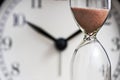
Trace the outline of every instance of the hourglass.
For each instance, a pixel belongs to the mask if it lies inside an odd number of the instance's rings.
[[[107,53],[102,45],[98,40],[96,37],[97,32],[99,31],[101,27],[104,23],[109,13],[111,6],[111,0],[70,0],[70,7],[73,14],[75,20],[78,26],[83,32],[85,35],[83,39],[83,40],[75,51],[72,58],[72,69],[71,67],[72,73],[72,80],[111,80],[111,64],[108,56]]]

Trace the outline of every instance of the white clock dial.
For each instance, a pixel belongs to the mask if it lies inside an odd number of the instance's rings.
[[[1,37],[1,42],[0,51],[1,49],[0,56],[0,63],[1,61],[0,68],[0,74],[1,74],[0,78],[3,80],[61,80],[59,79],[64,80],[62,79],[69,80],[70,78],[70,72],[69,67],[70,69],[69,63],[70,65],[71,56],[73,52],[76,47],[70,47],[73,49],[68,48],[70,49],[65,53],[64,51],[60,51],[56,49],[54,45],[54,41],[43,35],[43,33],[39,33],[34,29],[32,27],[29,23],[36,25],[38,27],[43,29],[49,33],[51,34],[57,41],[59,37],[65,39],[78,30],[78,28],[74,26],[73,20],[71,14],[66,14],[66,12],[70,12],[67,0],[63,1],[61,0],[9,0],[4,3],[4,4],[1,9],[1,19],[0,23]],[[70,40],[71,45],[68,46],[75,46],[76,46],[77,42],[73,44]],[[72,27],[67,30],[66,31],[66,27],[68,29],[68,27]],[[63,15],[62,17],[59,15]],[[67,20],[69,20],[69,24]],[[67,57],[65,56],[70,55]],[[66,9],[63,8],[66,7]]]

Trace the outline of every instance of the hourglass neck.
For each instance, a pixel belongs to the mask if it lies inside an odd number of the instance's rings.
[[[76,50],[77,50],[81,47],[92,42],[96,42],[97,41],[98,43],[98,39],[96,37],[97,34],[99,30],[100,29],[96,30],[90,33],[84,33],[84,37],[82,41],[79,46],[78,46]]]
[[[91,33],[85,33],[83,40],[85,41],[89,41],[97,39],[96,36],[98,32],[98,30],[95,31]]]

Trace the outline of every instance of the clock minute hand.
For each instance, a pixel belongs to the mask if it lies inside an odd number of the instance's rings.
[[[27,21],[27,24],[32,28],[39,33],[43,34],[45,36],[55,42],[56,40],[54,37],[44,30],[36,25],[35,25],[32,23]]]
[[[78,30],[67,38],[66,40],[69,41],[70,40],[76,36],[83,31],[79,30],[81,29]]]

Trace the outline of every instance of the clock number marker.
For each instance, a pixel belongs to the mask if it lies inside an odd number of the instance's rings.
[[[11,68],[12,66],[12,70],[11,74],[15,76],[19,75],[20,74],[20,70],[19,67],[20,67],[19,63],[16,63],[12,64]]]
[[[15,26],[23,26],[26,22],[26,16],[25,18],[24,14],[20,14],[14,13],[13,16],[13,21],[14,19],[13,24]]]
[[[114,77],[114,80],[117,80],[120,75],[120,55],[119,58],[117,65],[117,69],[116,67],[115,71],[113,75]]]
[[[6,37],[2,39],[2,49],[6,51],[10,49],[12,46],[12,39],[10,37]]]
[[[114,51],[119,51],[120,49],[120,38],[116,38],[112,40],[113,44],[114,42],[115,48],[111,50]]]
[[[41,8],[42,6],[42,0],[31,0],[31,7],[34,8],[36,7]]]
[[[107,21],[106,19],[105,25],[110,25],[111,23],[111,18],[112,14],[110,13],[108,16]]]

